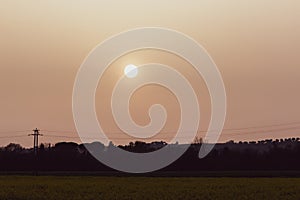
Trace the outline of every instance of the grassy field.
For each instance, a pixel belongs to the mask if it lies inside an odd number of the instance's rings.
[[[161,178],[155,177],[151,178],[143,177],[111,177],[71,176],[0,176],[0,200],[17,200],[68,200],[66,199],[79,200],[112,199],[209,199],[291,199],[300,200],[300,178]]]

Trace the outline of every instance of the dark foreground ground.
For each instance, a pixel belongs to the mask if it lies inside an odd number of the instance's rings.
[[[13,176],[0,176],[0,200],[44,200],[67,200],[69,199],[76,200],[117,199],[215,199],[289,199],[300,200],[300,178],[207,178],[189,178],[179,177],[175,178],[165,177],[124,177],[82,176]]]

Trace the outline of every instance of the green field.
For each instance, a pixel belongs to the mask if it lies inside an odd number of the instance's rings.
[[[291,199],[300,200],[300,178],[185,178],[131,177],[103,177],[97,176],[93,177],[89,176],[40,176],[36,177],[32,176],[0,176],[0,200],[28,200],[63,200],[72,199],[77,200],[112,199],[209,199]]]

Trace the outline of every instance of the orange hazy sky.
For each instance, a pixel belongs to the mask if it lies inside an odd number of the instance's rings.
[[[228,107],[225,129],[284,124],[299,121],[298,128],[286,130],[285,126],[278,131],[258,131],[254,130],[234,132],[224,131],[219,142],[230,140],[257,140],[267,138],[280,138],[300,136],[300,0],[262,0],[242,1],[238,0],[220,1],[188,1],[132,0],[126,1],[56,0],[34,1],[1,0],[0,6],[0,145],[16,142],[29,147],[32,143],[32,137],[25,137],[30,132],[15,132],[29,130],[37,127],[43,130],[50,130],[55,132],[43,132],[46,136],[41,138],[41,142],[74,141],[78,142],[72,115],[72,90],[77,71],[87,54],[98,44],[112,35],[137,27],[151,26],[171,28],[189,35],[205,47],[217,65],[223,77],[227,93]],[[105,130],[109,130],[116,143],[127,143],[130,139],[114,139],[125,137],[114,124],[109,107],[109,96],[114,83],[121,75],[126,64],[132,63],[137,65],[150,62],[157,62],[169,64],[184,74],[191,81],[200,101],[202,119],[199,130],[205,130],[210,116],[210,101],[204,82],[184,60],[169,53],[152,50],[144,50],[131,53],[120,58],[112,64],[99,84],[96,98],[98,117]],[[130,108],[133,117],[138,124],[147,124],[148,120],[147,110],[152,103],[161,103],[165,105],[169,116],[165,129],[155,139],[172,137],[171,132],[178,127],[179,113],[178,103],[173,95],[165,89],[157,86],[147,86],[138,90],[131,100]],[[71,138],[62,138],[46,137],[52,134],[68,136]],[[7,136],[23,135],[24,137],[6,138]],[[258,129],[267,130],[271,128]]]

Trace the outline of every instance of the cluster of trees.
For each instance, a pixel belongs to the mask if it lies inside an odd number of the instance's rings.
[[[197,139],[179,159],[161,171],[191,171],[212,170],[216,171],[233,170],[300,170],[300,144],[299,137],[279,140],[266,140],[255,142],[240,142],[236,143],[232,141],[221,144],[217,144],[208,156],[202,159],[198,159],[198,153],[202,143],[202,139]],[[10,144],[5,147],[0,148],[0,171],[33,171],[37,170],[42,171],[114,171],[96,160],[87,150],[83,144],[62,142],[58,143],[53,146],[49,144],[41,144],[37,156],[32,149],[23,148],[20,144]],[[118,147],[131,152],[144,153],[154,151],[168,145],[164,141],[148,143],[138,141],[122,146]],[[97,141],[87,145],[94,145],[102,151],[109,151],[110,148],[115,148],[112,144],[107,147]],[[181,148],[181,144],[173,144],[172,148]]]

